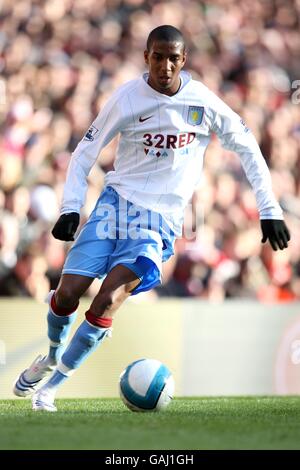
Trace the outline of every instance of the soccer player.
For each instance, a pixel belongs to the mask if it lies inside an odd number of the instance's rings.
[[[106,175],[104,188],[87,222],[82,228],[66,259],[58,287],[49,293],[48,334],[50,345],[48,356],[38,357],[29,368],[22,372],[14,386],[14,393],[19,396],[33,395],[32,402],[33,410],[57,411],[54,402],[56,391],[99,345],[110,332],[114,314],[127,297],[152,288],[160,283],[162,263],[172,255],[175,238],[181,235],[184,209],[200,179],[204,155],[212,132],[217,134],[224,148],[238,153],[243,167],[255,193],[262,231],[262,243],[269,241],[274,250],[287,248],[290,234],[283,220],[282,211],[272,192],[270,174],[255,138],[238,115],[204,85],[182,70],[186,61],[186,46],[181,32],[172,26],[164,25],[153,30],[149,35],[144,56],[149,71],[142,76],[125,84],[116,90],[94,121],[72,155],[67,174],[60,216],[52,231],[53,236],[59,240],[72,241],[80,220],[80,210],[84,203],[87,187],[87,177],[101,150],[119,133],[120,140],[113,170]],[[81,298],[94,279],[106,276],[85,317],[65,350],[64,346]]]

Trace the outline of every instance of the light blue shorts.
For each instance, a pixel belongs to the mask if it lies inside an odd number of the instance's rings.
[[[117,265],[122,265],[127,267],[135,273],[141,282],[132,292],[132,295],[151,289],[161,282],[161,266],[174,252],[175,236],[159,214],[136,205],[122,198],[112,187],[108,186],[104,189],[97,202],[95,207],[88,220],[81,230],[67,256],[62,273],[67,274],[75,274],[95,278],[102,278]]]

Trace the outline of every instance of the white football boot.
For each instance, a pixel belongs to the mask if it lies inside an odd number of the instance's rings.
[[[42,384],[43,380],[51,374],[55,370],[56,365],[51,365],[45,360],[47,356],[43,356],[39,355],[33,362],[29,368],[24,370],[20,375],[14,384],[13,393],[20,397],[24,397],[31,396]]]
[[[41,411],[56,412],[57,410],[56,406],[54,404],[55,394],[55,390],[53,389],[42,388],[35,393],[32,398],[32,410],[37,411]]]

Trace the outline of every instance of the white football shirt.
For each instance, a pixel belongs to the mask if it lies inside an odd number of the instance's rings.
[[[184,209],[200,181],[205,151],[210,141],[211,133],[217,134],[224,148],[238,153],[246,175],[254,191],[261,219],[283,219],[282,211],[273,194],[270,174],[264,158],[254,137],[239,116],[201,82],[193,80],[188,72],[181,72],[181,88],[173,97],[161,94],[147,84],[148,74],[127,83],[117,89],[95,119],[87,133],[78,145],[73,154],[68,168],[61,213],[74,211],[79,212],[85,200],[87,185],[87,177],[101,150],[120,132],[120,138],[113,171],[106,174],[105,183],[111,186],[124,198],[133,203],[160,213],[177,236],[181,236]]]

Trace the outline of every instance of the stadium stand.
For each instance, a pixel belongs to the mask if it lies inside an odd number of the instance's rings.
[[[0,2],[0,149],[0,296],[26,296],[42,299],[50,289],[56,287],[68,246],[51,237],[51,227],[57,218],[65,174],[70,155],[110,93],[119,85],[141,74],[145,69],[142,54],[149,31],[160,24],[173,24],[183,32],[187,40],[189,55],[187,67],[194,77],[205,83],[242,116],[255,135],[271,170],[274,190],[285,212],[285,218],[293,236],[289,249],[275,254],[260,242],[261,236],[254,196],[246,180],[236,155],[222,149],[217,139],[213,138],[206,154],[203,181],[187,211],[184,237],[177,242],[175,256],[165,265],[163,285],[145,296],[190,296],[212,300],[241,297],[256,298],[263,302],[289,302],[300,298],[300,93],[300,37],[299,32],[300,2],[296,0],[210,0],[200,2],[191,0],[170,1],[116,0],[21,0],[15,3],[8,0]],[[87,201],[83,213],[83,223],[91,210],[102,187],[104,174],[112,168],[117,141],[113,141],[105,150],[91,174]],[[190,232],[196,222],[198,229],[197,237]]]

